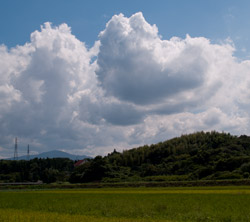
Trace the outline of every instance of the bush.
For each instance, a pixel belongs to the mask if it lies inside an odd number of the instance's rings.
[[[234,172],[224,171],[223,172],[217,173],[217,176],[216,174],[215,179],[221,180],[228,179],[242,179],[242,175],[238,173]]]
[[[144,181],[160,181],[158,182],[163,181],[184,181],[189,180],[189,175],[168,175],[164,176],[166,175],[162,175],[160,176],[149,176],[144,178]]]
[[[246,163],[245,163],[241,165],[240,169],[243,173],[247,172],[250,173],[250,162]]]

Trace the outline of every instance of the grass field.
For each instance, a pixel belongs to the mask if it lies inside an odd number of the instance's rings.
[[[175,188],[121,188],[91,189],[51,190],[22,190],[0,191],[0,221],[38,221],[72,221],[105,222],[121,222],[180,221],[201,222],[210,221],[233,222],[250,221],[250,187],[213,187]]]

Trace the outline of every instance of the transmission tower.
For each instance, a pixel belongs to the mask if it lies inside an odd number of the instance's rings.
[[[18,149],[17,142],[17,138],[15,138],[15,145],[14,156],[14,160],[18,160]]]
[[[30,155],[29,154],[30,152],[29,145],[28,143],[27,152],[27,159],[29,162],[30,159]]]

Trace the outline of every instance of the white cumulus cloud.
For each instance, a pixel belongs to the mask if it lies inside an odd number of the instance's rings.
[[[165,103],[173,102],[181,104],[185,102],[199,99],[203,96],[210,97],[215,88],[219,86],[222,73],[218,73],[217,67],[226,62],[224,56],[228,59],[232,59],[232,53],[233,49],[231,45],[212,45],[207,38],[192,38],[187,35],[186,39],[181,39],[174,37],[169,40],[162,40],[155,25],[151,26],[145,20],[142,13],[138,13],[128,18],[124,17],[122,14],[114,16],[107,24],[105,30],[100,33],[100,51],[98,55],[98,69],[96,73],[101,86],[105,90],[106,94],[114,96],[122,100],[131,102],[137,104],[154,104],[162,101]]]
[[[49,22],[41,26],[41,30],[33,32],[29,42],[24,45],[9,49],[5,45],[0,46],[0,138],[1,156],[11,156],[13,152],[13,137],[19,137],[20,149],[25,149],[28,142],[35,153],[54,149],[61,149],[73,153],[93,155],[104,154],[116,148],[120,150],[138,145],[160,141],[186,133],[202,130],[224,130],[235,134],[250,133],[249,123],[250,109],[250,61],[239,61],[233,54],[235,49],[232,42],[226,40],[220,44],[214,44],[204,37],[192,37],[188,35],[183,39],[176,37],[166,40],[162,39],[156,25],[152,25],[147,22],[141,13],[137,13],[128,18],[121,14],[113,16],[99,36],[93,48],[88,48],[72,34],[69,26],[65,24],[54,27]]]

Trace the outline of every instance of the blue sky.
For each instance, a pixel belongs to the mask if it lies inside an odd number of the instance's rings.
[[[12,157],[14,147],[14,138],[18,137],[20,155],[25,154],[28,143],[32,154],[57,149],[78,155],[83,154],[93,156],[106,154],[115,148],[120,151],[141,145],[154,143],[195,131],[225,131],[237,135],[250,134],[250,15],[250,2],[246,0],[212,0],[208,1],[194,0],[187,1],[173,0],[144,1],[140,0],[120,1],[116,0],[98,1],[62,0],[46,1],[18,0],[0,1],[0,158]]]
[[[231,38],[236,46],[237,50],[236,54],[241,57],[249,56],[249,52],[242,51],[242,49],[250,50],[250,41],[249,37],[250,31],[250,21],[249,16],[250,2],[246,0],[223,0],[219,1],[213,0],[208,1],[192,0],[188,1],[178,0],[164,0],[152,1],[132,0],[124,1],[116,0],[100,1],[94,0],[90,1],[72,0],[74,1],[59,0],[47,1],[49,0],[39,1],[26,0],[24,1],[11,0],[7,1],[1,1],[0,14],[0,25],[1,29],[0,42],[10,47],[16,46],[18,44],[23,44],[29,40],[31,32],[38,29],[43,23],[48,21],[55,25],[66,23],[72,28],[72,32],[76,37],[90,46],[97,40],[99,32],[104,29],[107,21],[115,14],[123,13],[127,17],[139,11],[143,12],[144,16],[150,24],[156,24],[159,29],[160,34],[165,38],[169,39],[173,36],[184,37],[187,33],[193,37],[203,36],[216,42],[227,38]]]

